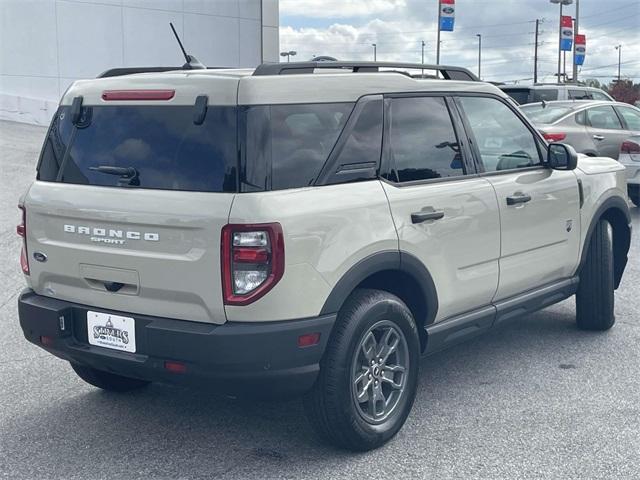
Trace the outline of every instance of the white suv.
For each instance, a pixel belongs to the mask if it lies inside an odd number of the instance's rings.
[[[503,322],[577,294],[577,321],[580,328],[606,330],[614,324],[614,294],[626,265],[631,233],[624,168],[613,159],[577,157],[571,147],[546,142],[503,92],[461,68],[402,64],[322,62],[263,65],[254,70],[118,69],[93,80],[75,82],[62,99],[43,146],[36,179],[21,200],[22,220],[17,232],[25,238],[20,262],[29,288],[19,298],[19,317],[26,339],[67,361],[85,381],[104,389],[126,391],[155,381],[197,383],[235,394],[302,394],[313,427],[334,445],[361,451],[381,446],[401,428],[410,411],[416,392],[420,356],[468,339]],[[412,78],[410,70],[433,70],[440,78]]]

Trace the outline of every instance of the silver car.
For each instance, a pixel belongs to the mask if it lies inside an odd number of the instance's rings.
[[[619,158],[619,162],[625,166],[629,197],[636,206],[640,206],[640,134],[629,138],[624,141],[621,147]]]
[[[536,126],[548,142],[562,142],[572,145],[577,152],[592,156],[602,156],[618,159],[623,142],[633,135],[640,135],[640,109],[625,103],[604,101],[553,101],[524,105],[520,107],[525,114]]]

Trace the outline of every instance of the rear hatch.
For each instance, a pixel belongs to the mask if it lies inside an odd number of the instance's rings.
[[[221,228],[227,223],[236,185],[237,155],[237,79],[207,74],[170,73],[79,82],[66,94],[49,130],[38,167],[38,178],[25,197],[27,240],[31,287],[39,294],[101,308],[140,314],[221,324],[225,322],[221,282],[220,251]]]

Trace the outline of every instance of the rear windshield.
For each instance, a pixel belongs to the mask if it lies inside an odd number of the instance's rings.
[[[236,187],[237,143],[236,134],[237,128],[236,107],[208,107],[204,122],[199,125],[194,123],[194,106],[103,106],[83,107],[82,117],[76,128],[71,123],[70,107],[64,105],[57,112],[46,139],[37,175],[40,180],[99,186],[135,187],[153,189],[217,192],[234,191]]]
[[[525,114],[533,123],[544,124],[549,124],[553,123],[572,111],[572,107],[546,105],[546,106],[539,105],[526,105],[521,107],[521,109]]]

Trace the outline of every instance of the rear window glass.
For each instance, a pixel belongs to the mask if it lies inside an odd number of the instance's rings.
[[[545,88],[543,89],[534,89],[531,102],[534,103],[543,101],[552,101],[558,99],[558,89],[551,89]]]
[[[240,187],[242,191],[274,190],[303,187],[312,185],[325,163],[346,123],[353,108],[353,103],[328,103],[324,104],[313,104],[256,106],[244,107],[241,137],[246,139],[241,158]]]
[[[43,151],[38,176],[39,180],[101,186],[213,192],[236,191],[237,141],[236,107],[209,106],[204,122],[200,125],[194,124],[194,106],[83,106],[83,119],[76,129],[71,123],[70,107],[61,107],[52,123]]]
[[[521,107],[522,112],[534,123],[545,124],[550,124],[558,120],[565,115],[572,111],[572,107],[557,106],[547,105],[543,107],[542,105],[527,105]]]

